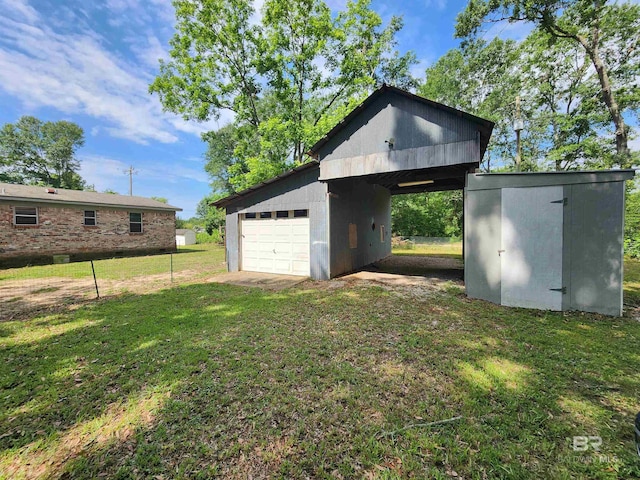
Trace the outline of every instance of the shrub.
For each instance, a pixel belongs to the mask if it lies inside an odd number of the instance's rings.
[[[223,244],[223,239],[221,234],[218,230],[214,230],[211,234],[205,232],[197,233],[196,236],[196,244],[205,244],[214,243]]]

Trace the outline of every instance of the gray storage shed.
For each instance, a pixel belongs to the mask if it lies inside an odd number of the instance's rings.
[[[613,171],[484,174],[469,174],[464,195],[464,239],[465,283],[468,296],[488,300],[502,305],[554,310],[580,310],[615,315],[622,315],[624,203],[624,182],[634,177],[634,170]]]
[[[212,204],[226,209],[226,256],[229,271],[243,270],[300,275],[322,280],[355,271],[391,254],[391,196],[399,194],[457,189],[465,191],[465,278],[468,295],[508,305],[554,309],[577,309],[613,314],[621,313],[622,238],[624,181],[634,176],[632,171],[534,174],[474,174],[486,150],[494,123],[384,84],[310,149],[316,160]]]

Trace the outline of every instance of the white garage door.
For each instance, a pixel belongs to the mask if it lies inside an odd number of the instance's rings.
[[[310,260],[309,219],[306,211],[264,212],[257,214],[247,214],[242,218],[240,231],[241,239],[241,269],[247,271],[274,273],[304,276],[310,276]]]

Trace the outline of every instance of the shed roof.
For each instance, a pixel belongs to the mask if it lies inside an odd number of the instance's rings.
[[[385,84],[383,84],[345,117],[324,136],[310,148],[309,154],[317,158],[320,149],[333,137],[344,128],[379,97],[388,92],[394,93],[437,109],[445,111],[468,120],[477,124],[480,135],[481,157],[485,152],[494,126],[494,122],[482,118],[471,114],[428,99],[404,90]]]
[[[73,190],[62,189],[38,186],[30,186],[14,184],[0,183],[0,201],[8,200],[32,203],[47,203],[65,205],[77,205],[122,208],[132,208],[146,210],[181,211],[182,209],[151,199],[143,197]]]
[[[245,197],[266,186],[286,178],[314,167],[318,167],[319,163],[314,160],[294,168],[272,178],[248,188],[239,192],[235,193],[211,203],[210,205],[220,208],[224,207],[236,200]]]
[[[191,229],[176,229],[176,235],[183,235],[189,232],[195,233],[196,232]]]
[[[516,188],[593,183],[618,182],[633,179],[636,170],[630,169],[619,169],[617,170],[566,171],[530,172],[477,173],[468,175],[466,189],[470,191],[477,190],[487,190],[505,188]]]

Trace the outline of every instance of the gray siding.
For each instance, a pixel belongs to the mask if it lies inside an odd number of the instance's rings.
[[[226,226],[227,236],[227,263],[229,271],[237,271],[240,267],[240,247],[238,227],[240,213],[283,210],[308,209],[311,228],[310,235],[310,244],[311,277],[315,279],[329,279],[329,265],[327,231],[327,185],[318,181],[319,168],[312,168],[288,177],[241,198],[236,200],[227,206]]]
[[[464,210],[464,268],[466,292],[469,297],[483,299],[499,304],[501,300],[501,261],[497,251],[501,248],[501,189],[480,191],[465,191]]]
[[[321,180],[353,176],[456,164],[480,162],[480,142],[477,124],[456,114],[423,104],[389,91],[377,99],[333,137],[318,151],[321,162]],[[385,140],[394,139],[394,144],[391,150]]]
[[[334,181],[329,184],[330,198],[330,251],[331,277],[357,270],[391,254],[391,195],[387,189],[376,185],[372,185],[360,180],[348,180],[346,181]],[[355,224],[357,232],[357,248],[350,248],[349,224]],[[381,242],[381,228],[383,224],[386,232],[385,242]],[[376,228],[372,230],[372,220]]]
[[[618,316],[622,314],[624,194],[624,182],[573,185],[569,186],[568,204],[565,208],[565,243],[569,243],[568,256],[563,260],[569,265],[564,276],[568,276],[566,302],[566,309],[595,312]]]
[[[228,272],[234,272],[239,270],[239,253],[240,249],[239,240],[239,215],[235,212],[231,212],[227,208],[225,235],[226,255]]]

